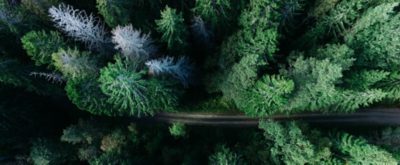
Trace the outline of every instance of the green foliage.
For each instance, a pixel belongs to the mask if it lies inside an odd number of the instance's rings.
[[[259,128],[264,131],[264,135],[268,140],[272,141],[272,145],[270,149],[271,159],[274,164],[319,164],[318,162],[328,159],[331,154],[327,152],[325,148],[318,148],[311,143],[304,134],[300,128],[296,123],[292,122],[288,123],[284,125],[276,122],[260,121]]]
[[[354,55],[354,51],[347,46],[343,44],[344,45],[332,44],[328,44],[323,47],[324,48],[320,48],[315,52],[313,52],[313,54],[317,59],[321,59],[322,60],[327,59],[332,63],[339,65],[342,69],[343,70],[349,70],[355,60]]]
[[[258,62],[259,59],[255,56],[247,56],[243,58],[237,64],[233,66],[229,72],[225,75],[224,79],[218,79],[219,83],[221,83],[219,87],[220,89],[223,93],[225,98],[230,99],[235,101],[236,100],[241,98],[241,93],[254,85],[254,84],[257,79],[257,68],[262,65]]]
[[[156,21],[157,27],[157,31],[161,33],[162,35],[161,40],[166,43],[167,43],[168,49],[173,50],[181,50],[185,48],[187,44],[187,39],[188,31],[184,23],[184,19],[182,13],[178,13],[176,10],[171,8],[167,6],[161,13],[161,19],[157,20]]]
[[[59,0],[21,0],[21,3],[24,8],[30,12],[34,13],[35,14],[41,18],[43,19],[47,19],[47,12],[50,7],[59,3],[61,1]]]
[[[257,82],[252,89],[245,93],[242,93],[243,97],[243,101],[238,105],[240,109],[244,111],[247,115],[258,116],[263,116],[271,114],[280,113],[284,113],[286,109],[288,102],[288,97],[290,93],[294,90],[294,82],[283,77],[274,75],[270,76],[266,75]]]
[[[45,81],[41,81],[40,79],[36,79],[30,75],[32,72],[37,71],[38,68],[35,68],[33,65],[24,63],[14,58],[5,56],[0,56],[0,82],[4,85],[9,85],[24,88],[28,91],[34,92],[41,95],[58,95],[60,91],[57,86]]]
[[[380,136],[377,138],[375,143],[385,149],[392,153],[395,158],[399,161],[400,159],[400,128],[398,127],[389,127],[381,131]]]
[[[316,0],[313,7],[308,14],[311,16],[317,18],[315,19],[319,19],[327,14],[329,10],[330,10],[335,7],[335,5],[340,1],[338,0]]]
[[[184,137],[186,134],[186,126],[182,123],[174,123],[169,127],[169,131],[172,136],[177,137]]]
[[[343,155],[344,157],[345,164],[394,164],[392,165],[397,164],[397,161],[393,158],[391,154],[386,151],[379,148],[373,145],[368,144],[366,140],[362,138],[358,138],[349,134],[345,133],[340,136],[342,137],[337,139],[335,147],[336,145],[338,149]]]
[[[33,28],[38,28],[39,22],[38,24],[38,19],[28,10],[30,9],[25,9],[19,2],[15,1],[1,0],[0,3],[0,29],[6,29],[13,34],[19,36],[29,31]]]
[[[129,159],[128,154],[124,153],[127,146],[134,147],[137,142],[137,134],[136,129],[130,126],[126,127],[124,125],[116,124],[111,123],[107,121],[87,120],[81,120],[76,124],[65,128],[61,137],[61,141],[66,142],[73,145],[76,149],[78,158],[85,161],[89,162],[89,164],[121,164],[124,162],[130,162]]]
[[[113,109],[111,105],[107,103],[107,96],[102,93],[97,80],[93,78],[82,80],[76,80],[74,79],[67,81],[65,88],[66,93],[71,102],[76,105],[79,109],[84,110],[96,115],[121,116],[121,114],[117,111]]]
[[[118,153],[112,152],[108,152],[101,155],[101,156],[94,159],[90,161],[89,162],[90,165],[125,165],[129,165],[134,164],[136,163],[128,158],[130,157],[122,155]]]
[[[190,132],[183,123],[173,123],[170,127],[163,125],[127,124],[132,120],[166,111],[184,110],[192,112],[225,113],[239,114],[239,110],[249,116],[265,117],[275,114],[284,115],[309,112],[332,113],[348,113],[364,107],[380,104],[396,105],[400,100],[399,44],[400,0],[278,0],[239,0],[153,1],[94,0],[90,2],[50,0],[0,0],[0,94],[0,153],[0,164],[4,163],[3,154],[37,164],[170,164],[315,164],[397,164],[395,157],[400,160],[399,129],[387,129],[380,135],[364,139],[345,133],[339,133],[337,137],[328,135],[337,132],[323,129],[316,129],[292,122],[282,123],[261,121],[259,127],[263,130],[190,127]],[[49,140],[36,140],[31,149],[27,146],[37,136],[41,138],[54,137],[60,132],[59,128],[50,129],[54,123],[50,119],[59,121],[63,126],[82,117],[92,119],[65,128],[60,143]],[[35,77],[52,75],[61,80],[59,85],[64,86],[69,101],[50,84]],[[71,110],[66,114],[55,114],[46,113],[58,108],[45,104],[39,107],[33,105],[46,102]],[[105,27],[95,15],[87,14],[96,10],[110,28]],[[63,33],[53,31],[49,24],[49,17]],[[66,42],[63,36],[69,36],[81,42]],[[39,100],[29,91],[47,95]],[[4,90],[12,86],[26,88],[28,92],[15,89]],[[5,93],[22,94],[27,97],[11,97]],[[90,113],[75,113],[75,107]],[[124,56],[134,58],[124,59],[115,52],[120,51]],[[75,6],[64,5],[48,8],[64,2]],[[185,57],[174,58],[183,54],[190,54],[190,59]],[[183,81],[184,87],[180,89],[179,80]],[[360,129],[357,134],[364,136]],[[227,146],[217,146],[222,143]]]
[[[52,55],[53,64],[57,70],[61,72],[66,77],[69,79],[85,79],[85,78],[97,75],[97,67],[93,59],[90,58],[90,52],[80,52],[77,48],[73,49],[66,49],[68,50],[60,49],[54,53]]]
[[[42,65],[48,65],[52,63],[52,54],[56,52],[60,49],[62,48],[66,48],[66,44],[62,38],[60,33],[53,31],[51,31],[48,33],[44,31],[31,31],[23,36],[21,39],[22,44],[23,48],[27,51],[27,53],[31,58],[31,59],[35,61],[35,64],[39,66]]]
[[[196,1],[195,8],[194,6],[193,12],[200,16],[206,21],[209,22],[215,27],[222,23],[226,23],[226,20],[229,19],[230,15],[228,15],[229,10],[231,10],[232,6],[230,1],[228,0],[204,0],[200,1]]]
[[[360,1],[348,0],[344,0],[339,2],[330,2],[326,1],[327,4],[320,4],[323,5],[319,8],[323,9],[323,12],[328,12],[322,17],[318,18],[316,24],[298,40],[296,47],[300,48],[306,46],[305,48],[315,47],[320,42],[326,40],[330,41],[330,38],[339,39],[345,35],[347,31],[353,27],[353,26],[362,15],[365,10],[372,6],[386,2],[393,1],[391,0],[382,0]],[[335,6],[328,11],[325,11],[329,8],[324,6]]]
[[[332,105],[331,109],[334,111],[339,112],[352,112],[358,109],[363,107],[367,107],[374,103],[381,101],[387,97],[387,93],[383,91],[380,89],[371,89],[360,92],[349,90],[338,91],[339,95],[337,96],[336,103]]]
[[[338,65],[331,63],[328,59],[322,60],[318,60],[314,58],[310,58],[306,59],[299,57],[292,65],[293,69],[288,72],[288,77],[294,81],[296,87],[291,101],[290,108],[296,110],[308,110],[313,111],[317,110],[324,109],[337,103],[337,92],[335,89],[335,85],[342,76],[342,68]]]
[[[381,81],[377,82],[375,86],[378,87],[387,93],[387,95],[386,99],[391,102],[398,102],[400,99],[400,73],[398,72],[391,72],[386,78]]]
[[[114,64],[110,64],[101,70],[99,81],[102,92],[108,96],[107,102],[110,103],[122,114],[139,116],[146,115],[152,115],[158,111],[169,111],[178,101],[173,89],[169,88],[161,80],[149,79],[145,80],[145,73],[136,71],[136,66],[133,66],[124,62],[121,59],[117,58]]]
[[[355,51],[358,56],[357,59],[356,64],[363,67],[370,68],[374,69],[375,68],[391,70],[397,70],[400,65],[400,61],[398,58],[399,54],[398,50],[399,44],[397,41],[400,36],[398,32],[398,28],[400,25],[400,14],[395,14],[393,10],[400,3],[390,3],[388,4],[383,4],[367,11],[365,15],[356,23],[355,28],[352,32],[348,34],[347,38],[347,42]]]
[[[118,25],[127,25],[130,21],[131,11],[129,9],[133,7],[134,1],[116,0],[96,0],[96,6],[99,12],[103,17],[108,26],[112,27],[116,27]]]
[[[380,70],[360,70],[362,71],[352,73],[347,79],[345,79],[347,85],[349,89],[358,90],[362,91],[363,90],[367,90],[374,87],[374,85],[388,77],[390,73],[386,71]]]
[[[230,149],[223,145],[220,145],[216,147],[216,152],[209,156],[209,164],[212,165],[228,165],[226,164],[233,165],[242,165],[247,164],[242,160],[241,156],[234,152],[230,150]]]
[[[62,144],[43,139],[39,139],[34,142],[30,152],[30,157],[35,165],[59,165],[64,163],[68,160],[71,155],[68,146],[62,145]]]
[[[24,69],[32,69],[28,67],[26,67],[22,69],[18,67],[24,65],[18,61],[18,60],[10,58],[4,57],[0,57],[1,60],[0,65],[0,82],[4,84],[7,84],[19,87],[24,87],[28,89],[26,90],[33,91],[39,91],[37,92],[41,91],[35,87],[32,83],[32,81],[28,76],[28,75]]]
[[[277,50],[277,42],[278,36],[277,29],[277,25],[271,26],[270,24],[278,14],[274,12],[269,12],[271,8],[276,9],[276,5],[274,2],[258,0],[252,0],[246,9],[244,9],[239,19],[240,24],[242,29],[228,38],[226,42],[222,44],[221,50],[221,54],[218,58],[216,65],[220,70],[215,74],[211,83],[209,83],[209,88],[212,90],[220,90],[228,100],[233,100],[237,106],[242,103],[241,101],[244,97],[240,94],[254,85],[258,78],[258,71],[265,62],[263,59],[265,56],[270,59]],[[266,20],[270,21],[267,24]],[[263,17],[256,17],[260,15]]]

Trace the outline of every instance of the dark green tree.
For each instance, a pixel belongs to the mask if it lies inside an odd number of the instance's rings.
[[[166,7],[161,13],[161,19],[157,20],[156,21],[157,27],[157,31],[162,34],[161,40],[167,44],[168,49],[173,50],[178,50],[182,51],[187,45],[188,30],[184,23],[184,19],[182,13],[177,12],[176,9],[173,9],[167,6]]]

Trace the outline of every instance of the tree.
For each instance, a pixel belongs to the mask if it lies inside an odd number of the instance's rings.
[[[222,23],[226,23],[226,20],[230,18],[228,14],[229,12],[232,8],[231,2],[227,0],[215,0],[217,1],[209,0],[205,0],[201,1],[196,1],[195,7],[193,10],[194,12],[206,21],[211,23],[214,28],[218,26],[218,25]]]
[[[70,152],[71,152],[70,148],[67,146],[59,143],[44,139],[39,139],[34,142],[30,152],[30,157],[32,158],[33,164],[38,165],[57,165],[65,163],[69,160],[72,155]]]
[[[108,102],[114,105],[115,109],[119,110],[123,114],[136,116],[151,115],[158,111],[169,111],[178,101],[173,89],[168,88],[163,82],[153,79],[146,80],[144,72],[137,72],[137,66],[123,62],[121,59],[117,58],[114,64],[110,64],[105,68],[101,69],[99,81],[102,92],[108,96]]]
[[[253,88],[247,92],[242,94],[243,95],[243,99],[239,105],[238,103],[238,107],[242,110],[248,115],[257,116],[264,116],[270,114],[281,113],[285,113],[287,109],[286,105],[287,106],[289,102],[289,95],[294,89],[294,82],[281,76],[274,75],[270,76],[266,74],[264,77],[257,81]]]
[[[89,48],[98,50],[102,50],[104,45],[110,42],[106,35],[107,33],[103,24],[95,17],[91,14],[89,15],[84,11],[78,10],[69,5],[61,4],[57,7],[54,6],[49,9],[49,15],[58,28],[64,31],[68,36],[72,37],[76,40],[85,43]]]
[[[378,6],[369,10],[364,14],[354,26],[354,29],[346,36],[347,42],[355,51],[358,56],[357,59],[356,64],[363,67],[368,68],[375,69],[396,70],[400,65],[400,61],[398,57],[399,53],[398,53],[397,49],[400,45],[395,40],[400,37],[397,28],[400,24],[400,14],[394,12],[395,7],[399,5],[398,1],[397,3],[389,3]]]
[[[326,148],[330,146],[318,148],[310,142],[298,125],[294,121],[286,124],[281,124],[276,122],[260,121],[259,128],[263,130],[265,138],[272,141],[272,145],[270,149],[271,159],[274,164],[317,164],[329,160],[331,154],[329,150],[327,152]]]
[[[346,156],[345,161],[345,163],[354,164],[389,164],[397,164],[397,161],[393,158],[391,154],[384,150],[377,147],[373,145],[368,144],[366,140],[362,138],[358,138],[349,134],[343,133],[336,141],[336,145],[334,146],[337,146],[340,152]]]
[[[115,27],[119,25],[127,25],[130,21],[131,11],[129,10],[133,7],[134,1],[114,0],[96,0],[96,6],[99,12],[103,17],[108,26],[113,27]]]
[[[114,49],[120,50],[123,56],[127,59],[132,61],[133,62],[137,63],[141,63],[146,60],[147,60],[155,54],[157,50],[153,43],[153,40],[151,39],[149,34],[144,34],[139,30],[134,30],[131,24],[123,27],[117,26],[112,32],[113,36],[112,37],[112,42],[116,45]]]
[[[66,44],[62,37],[60,33],[53,31],[51,31],[48,33],[44,31],[31,31],[23,36],[21,39],[22,44],[23,48],[27,51],[27,54],[32,58],[30,59],[34,60],[36,65],[40,66],[41,65],[48,65],[52,63],[52,54],[56,52],[60,49],[62,48],[66,49]]]
[[[269,12],[271,8],[278,10],[279,6],[274,2],[267,0],[251,0],[246,9],[243,9],[242,13],[239,18],[239,23],[242,29],[229,37],[221,46],[221,54],[215,62],[215,67],[218,68],[217,72],[213,72],[211,83],[207,83],[211,92],[218,91],[216,92],[222,91],[224,97],[229,100],[233,100],[236,105],[239,106],[243,97],[241,93],[251,88],[257,80],[259,71],[265,63],[265,59],[272,60],[273,55],[277,50],[278,28],[278,22],[275,18],[280,14],[276,12]],[[257,17],[261,15],[263,17]]]
[[[68,48],[67,50],[61,49],[57,52],[55,52],[52,56],[53,64],[57,70],[61,72],[66,77],[69,79],[84,79],[84,78],[97,75],[97,67],[94,61],[94,59],[90,59],[90,53],[88,52],[80,52],[77,48],[73,49]]]
[[[157,31],[162,34],[161,40],[167,44],[168,49],[173,50],[177,50],[182,51],[186,46],[187,42],[187,38],[188,32],[186,27],[184,23],[184,19],[182,15],[182,13],[177,13],[176,9],[173,9],[167,6],[166,7],[161,13],[161,19],[157,20],[156,21],[157,27]]]
[[[224,165],[228,164],[233,165],[243,165],[245,164],[241,157],[241,155],[235,154],[237,153],[231,151],[230,149],[223,145],[219,145],[221,146],[217,146],[215,150],[217,150],[213,154],[209,156],[209,164],[212,165]]]
[[[191,81],[190,77],[193,71],[192,67],[189,63],[188,59],[185,57],[181,57],[176,60],[172,57],[165,57],[165,58],[153,60],[148,61],[145,63],[148,68],[151,75],[153,75],[160,76],[158,75],[168,74],[177,79],[187,88]]]
[[[182,123],[174,123],[169,127],[169,131],[172,136],[177,137],[182,137],[186,136],[186,126]]]

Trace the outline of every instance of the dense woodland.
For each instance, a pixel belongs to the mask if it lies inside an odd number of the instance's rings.
[[[0,164],[24,164],[47,165],[74,164],[109,165],[152,164],[210,164],[214,165],[271,164],[398,164],[400,160],[400,127],[378,127],[360,128],[356,127],[316,126],[299,121],[279,122],[266,119],[261,119],[258,128],[193,126],[180,123],[138,123],[132,119],[152,116],[160,112],[231,113],[263,118],[273,115],[288,115],[311,112],[320,113],[349,113],[368,107],[397,107],[400,99],[400,0],[0,0]]]

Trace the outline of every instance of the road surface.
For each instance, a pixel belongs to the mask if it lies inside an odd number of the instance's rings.
[[[369,109],[362,109],[356,112],[352,113],[330,114],[312,113],[308,113],[292,115],[275,115],[264,119],[272,119],[278,121],[289,121],[293,120],[324,125],[346,125],[379,126],[383,126],[400,125],[400,108],[371,108]],[[189,113],[172,113],[162,112],[164,113],[159,113],[152,117],[141,119],[139,120],[151,121],[155,121],[169,123],[180,122],[189,125],[221,126],[257,126],[260,118],[248,117],[242,114],[221,114]]]

